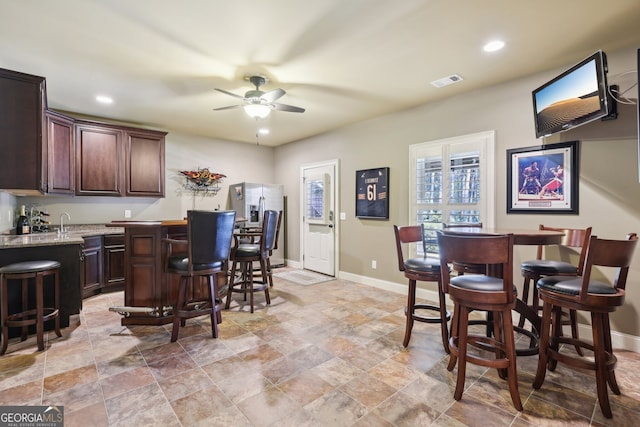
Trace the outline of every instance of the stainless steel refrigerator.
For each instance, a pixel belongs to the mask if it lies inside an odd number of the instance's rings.
[[[236,184],[229,185],[229,208],[236,211],[237,217],[246,218],[247,221],[240,226],[253,227],[261,227],[264,213],[265,210],[274,210],[278,212],[283,211],[282,221],[277,245],[278,249],[274,250],[270,259],[272,267],[285,266],[285,238],[284,240],[286,219],[284,210],[284,189],[283,185],[277,184],[264,184],[243,182]]]

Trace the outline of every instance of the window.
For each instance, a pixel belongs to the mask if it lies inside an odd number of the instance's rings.
[[[311,223],[319,223],[323,224],[327,222],[327,213],[329,209],[327,198],[329,192],[324,190],[328,187],[328,178],[327,174],[321,174],[323,175],[311,176],[305,180],[307,200],[306,201],[306,220]]]
[[[410,204],[411,220],[416,224],[424,224],[427,253],[438,254],[436,231],[442,229],[442,223],[482,222],[489,226],[494,224],[494,144],[494,131],[422,143],[410,146]],[[421,245],[417,245],[417,252],[422,253]]]

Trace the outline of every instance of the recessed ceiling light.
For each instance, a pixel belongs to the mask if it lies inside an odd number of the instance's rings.
[[[269,129],[265,128],[260,128],[258,131],[259,134],[264,135],[268,135],[270,133]]]
[[[489,42],[483,46],[483,50],[486,52],[493,52],[497,51],[501,49],[505,46],[505,42],[501,40],[495,40]]]
[[[113,99],[111,97],[104,95],[99,95],[97,96],[96,97],[96,101],[103,104],[111,104],[113,103]]]

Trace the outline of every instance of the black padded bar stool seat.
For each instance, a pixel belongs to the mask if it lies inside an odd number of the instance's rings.
[[[568,278],[565,276],[549,276],[538,279],[537,286],[538,290],[543,289],[567,295],[571,295],[575,296],[580,294],[582,283],[582,277],[573,279]],[[609,284],[595,280],[591,280],[588,285],[587,292],[589,294],[605,295],[608,294],[616,294],[616,290]]]
[[[59,270],[61,265],[58,261],[46,260],[38,260],[15,263],[0,267],[0,287],[2,339],[2,346],[0,350],[0,356],[6,352],[9,338],[8,327],[22,327],[21,341],[27,340],[28,326],[35,325],[36,331],[38,351],[44,350],[44,322],[54,319],[54,329],[57,336],[61,337],[59,314]],[[10,281],[19,280],[21,285],[21,311],[9,314],[8,293]],[[44,278],[53,275],[54,297],[53,307],[44,307]],[[35,279],[36,308],[29,307],[29,279]]]
[[[412,258],[404,262],[405,269],[410,271],[413,275],[420,276],[421,280],[440,282],[440,260],[436,258],[422,257],[424,258]],[[440,307],[435,305],[425,304],[417,304],[414,297],[413,311],[412,316],[414,321],[418,321],[426,323],[442,323],[442,318],[440,314],[436,316],[430,316],[423,314],[425,310],[427,311],[440,312]],[[445,317],[447,322],[450,318],[451,314],[447,311]],[[405,307],[405,316],[410,308]],[[422,313],[414,312],[421,309]]]
[[[173,270],[186,271],[188,270],[189,258],[185,255],[180,256],[171,256],[168,260],[167,268]],[[197,264],[193,264],[193,271],[199,271],[213,269],[219,269],[223,267],[223,262],[213,262],[211,263]]]
[[[450,281],[451,284],[457,287],[475,291],[494,292],[503,292],[503,279],[484,275],[461,275],[463,276],[452,277]],[[514,295],[517,295],[517,289],[514,284],[513,289]]]
[[[532,274],[547,275],[555,275],[559,274],[566,275],[578,275],[578,267],[567,262],[552,260],[531,260],[522,262],[521,269],[524,272],[528,272]]]
[[[423,257],[418,258],[413,258],[409,259],[404,262],[405,268],[406,268],[427,274],[434,272],[440,273],[440,263],[439,259],[435,258]]]

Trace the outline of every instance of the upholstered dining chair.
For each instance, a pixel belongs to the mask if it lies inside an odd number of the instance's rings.
[[[189,210],[187,214],[187,240],[175,239],[163,239],[167,246],[167,255],[166,272],[179,275],[180,279],[176,304],[173,308],[173,326],[171,338],[171,342],[175,342],[178,337],[180,324],[184,326],[186,319],[209,314],[211,318],[212,338],[218,338],[218,325],[221,321],[220,307],[217,301],[219,278],[226,276],[227,261],[229,257],[236,215],[235,211],[207,211]],[[206,277],[208,286],[205,299],[200,295],[195,282],[195,278]],[[174,254],[174,245],[186,245],[187,253]]]
[[[546,256],[551,249],[540,244],[537,248],[537,255],[535,260],[528,260],[521,263],[521,273],[524,278],[523,287],[521,298],[524,303],[530,305],[535,312],[539,313],[541,309],[536,284],[541,277],[548,276],[581,276],[589,241],[592,230],[592,226],[583,229],[550,227],[540,224],[539,230],[560,231],[564,233],[561,243],[557,246],[561,256],[567,260],[555,259]],[[562,316],[569,319],[563,320],[563,324],[570,325],[573,338],[579,338],[576,310],[570,310]],[[577,262],[569,262],[570,252],[579,254]],[[519,328],[524,326],[525,318],[521,316],[518,323]],[[577,352],[581,353],[581,349],[576,347]],[[529,304],[529,295],[531,295],[531,303]]]
[[[407,347],[410,341],[412,329],[415,321],[427,323],[440,323],[442,340],[445,352],[449,353],[448,338],[448,322],[451,316],[446,307],[445,295],[442,289],[439,258],[427,256],[427,252],[424,237],[424,226],[422,225],[400,226],[394,225],[394,229],[399,269],[409,281],[407,305],[405,309],[406,323],[403,346]],[[437,286],[439,305],[423,304],[416,304],[416,291],[417,281],[436,282]],[[422,244],[423,255],[405,260],[402,247],[414,243]],[[429,312],[437,312],[436,316],[425,315]]]
[[[613,353],[611,338],[609,314],[624,304],[626,283],[629,269],[638,239],[636,233],[630,233],[625,240],[605,240],[591,235],[581,277],[571,278],[560,276],[547,276],[538,280],[537,285],[539,296],[543,303],[540,349],[537,370],[533,385],[535,389],[540,389],[544,381],[547,369],[554,371],[558,362],[581,371],[585,369],[595,371],[597,395],[602,414],[609,419],[613,416],[608,396],[607,386],[616,394],[621,394],[615,375],[616,357]],[[561,309],[585,311],[591,314],[593,341],[589,342],[575,338],[562,336]],[[560,350],[563,343],[593,351],[593,357],[586,357]],[[612,285],[598,279],[595,267],[616,270]]]
[[[523,410],[518,388],[516,362],[516,352],[512,318],[512,312],[516,304],[516,289],[513,283],[513,248],[514,238],[512,234],[496,235],[481,234],[467,235],[446,234],[446,230],[438,231],[439,254],[443,288],[454,304],[454,310],[449,341],[450,359],[447,368],[451,372],[457,364],[457,376],[454,399],[461,400],[464,389],[467,362],[486,367],[497,369],[500,377],[508,380],[508,387],[514,407],[519,411]],[[467,274],[451,277],[448,265],[454,262],[469,264],[500,265],[503,271],[502,278],[498,278],[484,274]],[[469,333],[469,313],[475,310],[491,312],[493,320],[493,335]],[[487,350],[495,357],[490,357],[480,352],[468,352],[470,346],[482,350]]]
[[[275,210],[265,210],[263,217],[261,232],[242,232],[234,234],[235,243],[232,249],[230,260],[232,264],[227,293],[225,308],[229,309],[233,293],[243,293],[246,301],[246,295],[249,294],[250,302],[250,312],[254,313],[254,291],[264,291],[266,303],[270,305],[269,282],[270,273],[268,272],[269,262],[269,257],[275,245],[278,214]],[[253,269],[253,262],[258,262],[260,266],[262,281],[257,281]],[[235,274],[240,267],[240,275]]]

